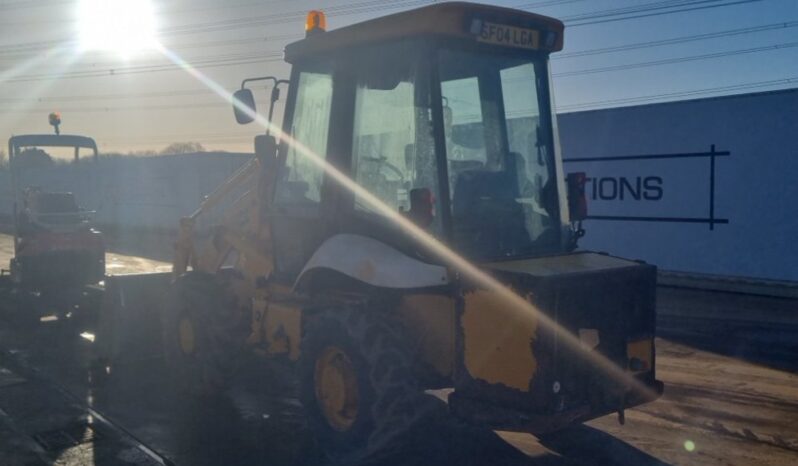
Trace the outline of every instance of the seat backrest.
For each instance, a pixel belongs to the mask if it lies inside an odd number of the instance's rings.
[[[37,192],[32,195],[29,206],[34,213],[43,214],[79,213],[79,208],[75,196],[71,193],[61,193]]]
[[[453,216],[458,217],[464,217],[471,210],[478,209],[480,204],[486,201],[502,201],[513,202],[515,189],[506,172],[497,172],[481,170],[469,170],[459,173],[455,182],[453,200]]]

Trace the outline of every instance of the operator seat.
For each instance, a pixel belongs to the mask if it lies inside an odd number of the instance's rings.
[[[456,226],[455,230],[460,237],[456,241],[470,245],[470,249],[489,256],[493,250],[507,252],[513,250],[527,248],[530,243],[529,236],[525,226],[525,217],[523,208],[516,200],[518,189],[514,171],[509,170],[497,171],[483,170],[465,170],[456,175],[452,204],[453,220]]]

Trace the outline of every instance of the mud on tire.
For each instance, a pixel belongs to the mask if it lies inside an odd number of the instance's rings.
[[[237,317],[235,310],[228,299],[224,289],[212,275],[196,272],[189,272],[176,280],[172,287],[163,323],[163,344],[166,363],[176,390],[192,397],[214,396],[223,391],[234,371],[239,351],[239,339],[236,335]],[[188,333],[192,334],[191,345],[180,341]]]
[[[299,366],[299,383],[300,399],[305,409],[309,424],[324,451],[335,462],[355,461],[383,451],[425,417],[434,406],[434,401],[422,392],[412,373],[412,364],[400,332],[386,321],[386,316],[369,310],[354,310],[343,309],[324,311],[308,323],[303,336]],[[344,429],[334,426],[325,415],[325,409],[317,394],[317,364],[329,347],[345,353],[353,369],[357,390],[357,412],[351,425]]]

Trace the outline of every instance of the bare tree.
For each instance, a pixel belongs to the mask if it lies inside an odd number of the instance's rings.
[[[171,144],[162,150],[160,154],[180,154],[201,152],[205,152],[204,147],[200,143],[196,142],[176,142]]]

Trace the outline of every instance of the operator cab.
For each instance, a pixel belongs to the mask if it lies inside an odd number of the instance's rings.
[[[283,131],[378,198],[385,206],[376,206],[326,175],[323,168],[294,145],[282,144],[279,155],[284,163],[276,187],[274,232],[281,244],[295,244],[297,249],[278,255],[278,269],[297,271],[323,240],[335,233],[353,233],[373,237],[416,256],[423,255],[418,246],[385,217],[385,208],[401,213],[466,256],[477,260],[503,260],[562,253],[572,244],[567,215],[562,206],[562,171],[555,156],[548,64],[549,53],[562,49],[563,23],[551,18],[492,6],[463,3],[444,3],[369,21],[328,32],[310,27],[306,38],[285,47],[285,60],[293,65]]]
[[[9,159],[12,175],[12,188],[14,195],[14,207],[17,218],[17,230],[21,234],[36,230],[48,230],[67,231],[89,229],[88,218],[93,213],[79,207],[77,197],[62,186],[45,188],[41,186],[42,182],[61,181],[46,177],[47,171],[54,159],[40,148],[68,149],[72,154],[74,164],[82,160],[82,150],[90,152],[91,159],[97,162],[99,156],[96,143],[92,138],[74,135],[64,135],[58,134],[42,134],[20,135],[11,137],[8,144]],[[60,124],[60,115],[55,113],[50,115],[50,121],[57,129]]]

